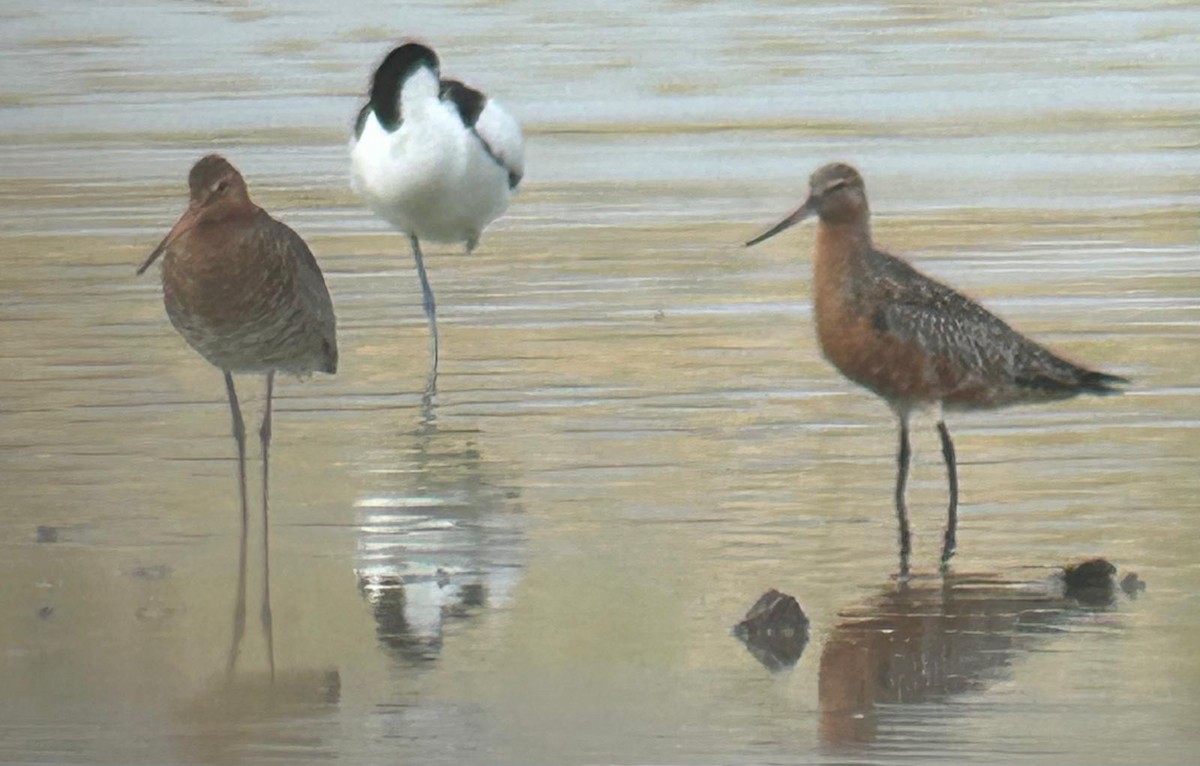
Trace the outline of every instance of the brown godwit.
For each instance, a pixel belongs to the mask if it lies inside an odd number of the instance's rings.
[[[949,491],[948,518],[941,559],[943,570],[956,549],[958,489],[955,451],[941,410],[971,410],[1064,399],[1081,393],[1102,394],[1120,393],[1115,385],[1129,382],[1124,378],[1086,369],[1062,358],[1024,336],[966,296],[918,272],[904,260],[874,248],[870,234],[868,205],[863,179],[855,169],[845,164],[828,164],[811,175],[809,196],[793,213],[745,245],[756,245],[814,214],[819,218],[815,249],[813,299],[818,338],[824,355],[844,376],[884,398],[899,418],[900,433],[895,501],[898,519],[902,574],[907,574],[911,543],[904,497],[910,460],[909,417],[916,408],[937,407],[939,433],[948,473]]]
[[[137,271],[141,275],[159,256],[163,256],[162,280],[165,306],[169,319],[190,346],[223,371],[238,454],[238,477],[241,506],[241,537],[238,605],[235,610],[234,637],[228,668],[232,671],[244,626],[246,545],[248,524],[244,427],[232,373],[260,373],[266,375],[266,401],[260,435],[262,456],[263,580],[262,618],[273,675],[274,663],[269,594],[268,475],[274,375],[277,371],[302,375],[316,371],[335,373],[338,359],[333,306],[318,264],[301,236],[251,202],[243,176],[225,158],[211,154],[197,161],[189,173],[190,200],[187,209]]]

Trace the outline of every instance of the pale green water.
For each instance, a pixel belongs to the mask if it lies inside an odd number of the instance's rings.
[[[0,761],[16,763],[808,763],[1191,762],[1200,743],[1199,565],[1200,179],[1200,12],[1185,3],[860,4],[724,3],[428,3],[331,11],[325,4],[152,2],[120,8],[9,2],[0,13],[0,354],[0,508]],[[798,203],[810,170],[831,159],[852,160],[867,176],[878,242],[983,299],[1012,323],[1071,356],[1136,380],[1127,396],[951,418],[961,463],[960,571],[1040,582],[1059,563],[1097,553],[1142,576],[1148,591],[1099,611],[1043,609],[1003,595],[907,600],[894,594],[893,422],[883,404],[839,378],[816,349],[809,308],[811,226],[749,252],[738,245]],[[221,150],[244,171],[256,200],[304,234],[321,260],[338,311],[342,364],[338,376],[279,382],[273,451],[272,584],[278,680],[268,683],[255,601],[235,678],[224,678],[236,577],[237,530],[233,454],[220,375],[187,349],[164,318],[157,279],[132,273],[183,208],[189,164],[208,150]],[[405,242],[361,208],[347,189],[346,134],[373,61],[408,33],[435,44],[447,70],[499,96],[528,128],[527,186],[470,259],[436,246],[427,253],[443,329],[440,395],[423,407],[427,331]],[[812,638],[794,671],[772,676],[728,632],[759,594],[772,585],[797,596],[812,621]],[[918,423],[912,505],[919,570],[935,562],[946,490],[931,420]],[[876,696],[863,717],[837,716],[834,696],[878,682],[872,661],[888,657],[909,693]],[[241,383],[256,426],[262,384]],[[869,639],[838,614],[880,621]],[[38,526],[55,528],[57,542],[38,542]]]

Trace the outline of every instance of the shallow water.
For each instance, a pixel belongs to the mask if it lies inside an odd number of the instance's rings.
[[[0,412],[0,761],[137,763],[342,762],[490,763],[1191,762],[1200,739],[1198,437],[1200,351],[1198,11],[1186,3],[659,3],[416,3],[335,13],[323,3],[149,2],[110,9],[76,1],[54,7],[16,0],[0,11],[0,280]],[[1070,356],[1135,379],[1126,396],[952,417],[962,481],[959,572],[968,591],[941,590],[933,573],[946,499],[933,420],[919,421],[911,495],[919,576],[909,592],[897,589],[892,491],[895,423],[879,400],[841,380],[816,350],[809,305],[811,226],[746,252],[738,245],[797,204],[812,168],[834,158],[858,164],[872,193],[876,241],[977,296],[1014,324]],[[248,627],[235,673],[227,679],[238,547],[233,451],[220,375],[189,350],[164,319],[157,279],[132,273],[183,208],[189,164],[206,151],[224,151],[246,175],[256,200],[305,235],[320,259],[338,311],[342,364],[338,376],[279,381],[272,456],[271,583],[277,678],[270,683],[258,616],[259,538],[253,529]],[[527,127],[529,173],[522,193],[469,259],[444,246],[427,250],[443,335],[439,395],[423,402],[428,334],[406,244],[358,205],[347,187],[346,135],[372,62],[409,33],[436,44],[447,70],[499,96]],[[811,620],[811,638],[794,670],[771,674],[729,631],[768,586],[796,595]],[[1148,583],[1146,592],[1095,608],[1059,598],[1050,579],[1060,563],[1101,554]],[[239,383],[256,424],[262,384]]]

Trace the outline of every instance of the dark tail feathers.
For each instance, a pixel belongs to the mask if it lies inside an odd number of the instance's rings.
[[[1054,375],[1039,373],[1016,377],[1017,384],[1029,390],[1039,392],[1043,395],[1053,398],[1061,398],[1074,396],[1083,393],[1099,395],[1109,395],[1122,393],[1122,389],[1117,386],[1129,384],[1129,380],[1122,377],[1085,369],[1071,365],[1069,369],[1063,370]]]
[[[327,339],[322,339],[322,345],[325,361],[325,366],[322,371],[331,374],[336,374],[338,366],[338,351],[335,339],[332,343]]]
[[[1132,381],[1123,377],[1090,370],[1084,370],[1078,380],[1078,388],[1080,392],[1101,395],[1109,395],[1122,393],[1120,386],[1128,385]]]

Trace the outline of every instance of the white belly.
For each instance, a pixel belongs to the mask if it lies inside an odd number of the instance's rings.
[[[403,232],[431,241],[476,243],[485,226],[505,211],[509,202],[508,172],[488,155],[474,134],[462,126],[455,115],[436,109],[404,121],[396,131],[388,133],[373,115],[369,115],[360,138],[351,147],[353,187],[376,214]]]

